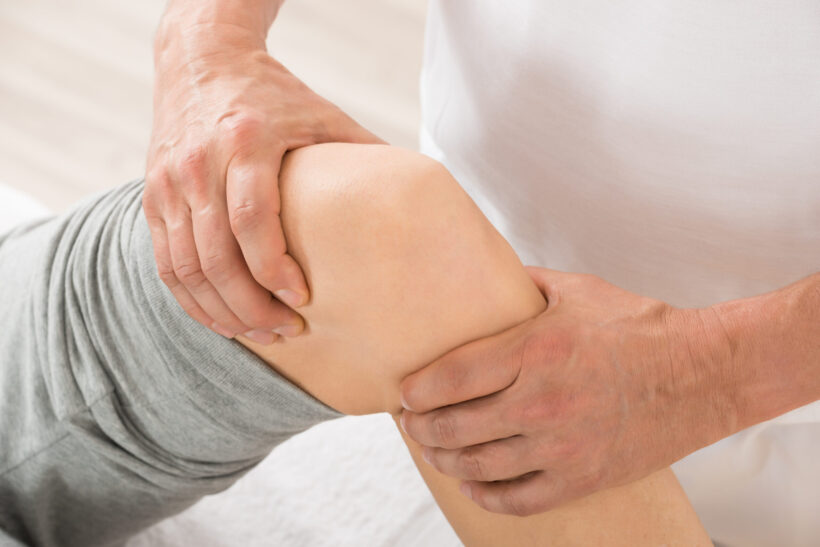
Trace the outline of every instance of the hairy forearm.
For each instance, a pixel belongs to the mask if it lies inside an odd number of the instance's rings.
[[[730,348],[729,375],[733,378],[736,389],[734,399],[736,426],[738,430],[775,417],[788,411],[820,399],[820,272],[779,290],[755,297],[722,303],[711,308],[719,319]]]

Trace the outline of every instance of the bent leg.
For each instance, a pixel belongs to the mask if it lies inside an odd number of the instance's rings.
[[[348,414],[400,411],[399,384],[404,377],[454,347],[523,322],[543,310],[546,304],[513,251],[441,165],[414,153],[384,146],[329,144],[302,149],[288,155],[281,177],[282,215],[290,251],[304,269],[313,298],[301,311],[309,325],[305,335],[266,347],[240,340],[279,372],[326,404]],[[413,458],[446,516],[466,545],[616,544],[709,544],[709,540],[670,469],[664,470],[640,481],[598,493],[548,513],[524,518],[487,513],[458,492],[458,481],[440,474],[421,460],[419,446],[405,437]]]

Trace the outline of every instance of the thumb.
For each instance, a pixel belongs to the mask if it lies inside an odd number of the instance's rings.
[[[424,368],[406,377],[401,384],[401,397],[404,408],[419,413],[427,412],[433,409],[455,404],[492,394],[503,390],[514,383],[519,374],[521,362],[517,350],[527,335],[527,331],[530,327],[530,321],[526,321],[505,331],[470,342],[449,352]]]
[[[525,270],[546,299],[550,308],[558,304],[561,294],[561,290],[565,283],[571,278],[572,274],[566,272],[539,267],[531,266],[526,266]]]

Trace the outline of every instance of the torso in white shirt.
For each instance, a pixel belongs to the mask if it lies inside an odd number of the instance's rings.
[[[701,306],[773,290],[820,270],[820,3],[816,0],[690,0],[685,2],[577,0],[432,0],[422,83],[422,150],[444,162],[527,264],[596,274],[624,288],[680,306]],[[730,545],[820,545],[820,411],[816,404],[728,439],[679,463],[675,468],[712,536]]]

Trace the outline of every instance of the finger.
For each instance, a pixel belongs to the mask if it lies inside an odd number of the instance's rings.
[[[277,298],[295,309],[308,301],[308,288],[301,269],[292,257],[287,254],[286,243],[280,217],[281,208],[278,184],[278,176],[281,158],[270,150],[265,149],[264,154],[259,152],[250,156],[236,155],[230,160],[227,170],[227,208],[230,225],[252,276],[262,286],[275,294]]]
[[[426,412],[430,410],[480,397],[503,390],[515,381],[520,369],[520,359],[515,359],[515,353],[512,349],[517,338],[525,334],[527,321],[504,332],[466,344],[450,352],[417,372],[406,377],[401,384],[401,395],[404,408],[417,412]]]
[[[504,415],[504,400],[498,396],[492,396],[438,409],[424,414],[419,414],[403,410],[401,422],[406,433],[423,446],[456,449],[509,437],[520,433],[512,421],[499,418]]]
[[[479,506],[490,512],[521,516],[527,516],[547,511],[555,507],[560,503],[561,487],[552,477],[552,475],[544,471],[540,471],[509,481],[487,482],[467,481],[462,484],[460,488],[463,494],[470,498]]]
[[[230,228],[226,206],[221,196],[212,196],[202,202],[194,201],[192,215],[194,237],[204,274],[233,313],[248,327],[248,336],[262,343],[264,337],[269,344],[273,342],[272,332],[288,336],[298,335],[303,329],[304,323],[299,315],[277,300],[253,278]]]
[[[231,338],[237,334],[251,330],[229,308],[207,278],[202,270],[195,243],[190,210],[184,205],[175,211],[166,224],[172,265],[175,275],[180,282],[202,308],[215,321],[208,327],[224,336]]]
[[[539,466],[535,456],[535,448],[530,438],[520,435],[454,450],[425,447],[423,451],[423,458],[441,473],[454,477],[467,480],[484,481],[508,480],[538,470]]]
[[[148,222],[153,244],[155,260],[159,277],[169,289],[185,312],[195,320],[206,327],[210,328],[214,321],[201,307],[178,279],[173,269],[165,223],[158,218]]]

